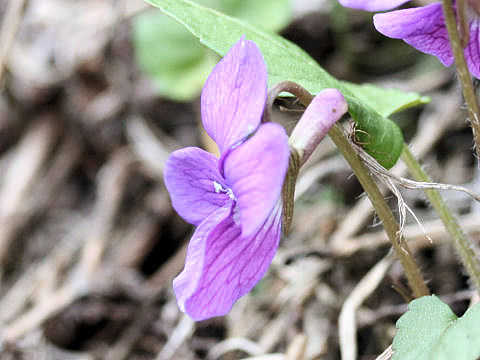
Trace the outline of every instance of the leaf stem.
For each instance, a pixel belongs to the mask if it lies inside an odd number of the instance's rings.
[[[465,235],[456,219],[450,211],[438,191],[434,189],[424,189],[424,191],[438,215],[442,221],[446,229],[453,239],[454,246],[460,257],[462,262],[477,290],[480,290],[480,261],[472,248],[470,239]],[[431,180],[427,174],[423,170],[413,154],[405,144],[401,155],[402,159],[407,166],[411,174],[417,181],[430,182]]]
[[[344,134],[341,128],[336,124],[331,129],[328,134],[339,150],[348,162],[360,183],[367,194],[377,214],[382,222],[382,224],[403,267],[410,286],[415,297],[419,297],[431,294],[430,293],[412,253],[404,237],[399,230],[399,225],[372,177]],[[293,82],[283,82],[276,85],[277,91],[280,89],[296,96],[306,108],[314,98],[309,92],[299,85]]]
[[[457,72],[461,85],[472,127],[473,134],[475,141],[477,156],[480,160],[480,108],[475,94],[470,72],[466,63],[461,39],[460,39],[454,10],[452,0],[442,0],[443,12],[449,37],[455,60]],[[464,35],[465,40],[466,35]]]

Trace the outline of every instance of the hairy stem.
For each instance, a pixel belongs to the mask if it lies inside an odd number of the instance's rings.
[[[478,292],[480,289],[480,261],[472,248],[470,239],[465,235],[457,221],[450,211],[437,190],[433,189],[424,189],[424,191],[448,232],[453,237],[454,246],[460,257],[463,264]],[[413,177],[418,181],[429,182],[432,181],[423,170],[418,162],[406,145],[403,146],[402,159],[404,161]]]
[[[362,161],[354,150],[338,125],[336,125],[330,130],[329,135],[349,164],[352,168],[357,178],[366,192],[377,214],[381,220],[384,228],[401,263],[403,267],[409,283],[415,297],[418,297],[430,294],[422,275],[411,251],[409,248],[405,238],[400,232],[398,223],[390,209],[386,203],[384,198]]]
[[[470,120],[475,141],[477,155],[480,160],[480,108],[475,94],[470,72],[466,63],[461,39],[460,39],[454,10],[452,0],[442,0],[443,10],[444,15],[449,37],[455,60],[457,72],[461,85],[467,107]],[[464,40],[466,35],[464,35]]]
[[[410,286],[415,297],[419,297],[430,294],[419,268],[410,249],[404,237],[400,232],[398,223],[386,202],[378,187],[365,166],[338,125],[334,125],[328,133],[331,138],[351,167],[373,205],[376,212],[382,222],[382,224],[403,267]],[[304,106],[308,106],[314,97],[311,94],[298,84],[291,82],[282,82],[275,87],[275,92],[279,93],[285,91],[295,95]]]

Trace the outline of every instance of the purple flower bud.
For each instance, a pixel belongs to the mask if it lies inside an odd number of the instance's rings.
[[[318,144],[328,132],[333,125],[347,112],[348,106],[341,92],[335,89],[325,89],[320,92],[312,101],[305,111],[292,133],[290,137],[290,145],[296,149],[300,156],[302,165],[306,161]]]

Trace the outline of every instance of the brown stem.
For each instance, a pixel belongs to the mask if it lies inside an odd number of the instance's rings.
[[[458,28],[460,41],[462,48],[464,48],[468,45],[469,39],[469,24],[467,14],[467,7],[466,0],[457,0],[456,7],[457,5],[458,21]]]
[[[464,51],[459,35],[452,0],[442,0],[443,10],[450,41],[454,56],[458,75],[461,85],[471,123],[476,147],[477,156],[480,160],[480,108],[475,93],[469,70],[465,60]]]

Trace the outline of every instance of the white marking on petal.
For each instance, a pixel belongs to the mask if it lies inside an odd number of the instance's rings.
[[[236,198],[233,192],[230,188],[226,188],[226,189],[219,183],[215,181],[213,181],[213,183],[214,189],[216,193],[224,193],[228,195],[230,199],[235,200],[236,202]]]
[[[236,198],[233,193],[233,192],[229,187],[226,191],[227,195],[233,200],[236,200]]]
[[[216,193],[224,192],[225,191],[222,186],[222,185],[215,181],[213,181],[214,188]]]

